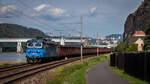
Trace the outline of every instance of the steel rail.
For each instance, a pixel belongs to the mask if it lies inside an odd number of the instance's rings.
[[[28,68],[24,70],[22,70],[18,72],[8,74],[1,76],[0,77],[0,84],[3,83],[1,84],[5,84],[10,83],[25,77],[30,76],[39,72],[45,71],[49,69],[55,68],[55,67],[63,65],[69,63],[79,60],[80,60],[80,57],[73,57],[75,58],[71,58],[67,60],[61,60],[48,63],[44,64],[42,64],[32,67]],[[86,56],[83,58],[87,58],[92,56]]]
[[[0,68],[0,72],[3,72],[15,69],[18,69],[24,67],[32,65],[30,64],[20,64],[18,65],[12,66],[10,67]]]
[[[41,65],[31,68],[17,72],[9,74],[2,76],[0,76],[0,83],[5,84],[9,82],[9,83],[15,80],[17,80],[21,78],[26,77],[26,74],[28,74],[28,76],[32,74],[34,72],[34,73],[38,73],[36,72],[33,71],[39,70],[38,71],[38,72],[41,71],[48,69],[48,68],[45,69],[45,67],[48,67],[50,68],[54,65],[58,65],[56,67],[64,64],[72,62],[72,60],[75,61],[80,59],[78,58],[72,58],[69,60],[63,60],[55,62],[45,64]]]
[[[6,67],[2,67],[1,65],[0,70],[2,69],[5,69],[18,66],[26,65],[26,63],[22,64],[18,64]]]

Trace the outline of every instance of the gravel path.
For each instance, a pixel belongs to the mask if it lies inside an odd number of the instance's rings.
[[[120,77],[114,72],[108,68],[109,66],[109,62],[107,61],[103,63],[96,66],[91,69],[91,71],[87,74],[86,79],[86,83],[89,84],[131,84],[126,80],[125,80]]]

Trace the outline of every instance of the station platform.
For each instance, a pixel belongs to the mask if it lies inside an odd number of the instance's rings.
[[[109,62],[107,61],[103,63],[95,66],[91,68],[91,71],[87,74],[86,79],[86,84],[131,84],[126,80],[125,80],[117,75],[117,74],[110,69],[109,68]]]

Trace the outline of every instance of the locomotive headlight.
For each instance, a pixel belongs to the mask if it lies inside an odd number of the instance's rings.
[[[31,51],[28,51],[28,53],[31,53]]]

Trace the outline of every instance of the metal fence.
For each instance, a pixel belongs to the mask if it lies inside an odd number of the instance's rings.
[[[131,75],[140,79],[145,80],[150,82],[150,52],[134,52],[130,53],[113,53],[110,58],[110,66],[114,66],[118,67],[118,68],[123,70],[127,73]]]

